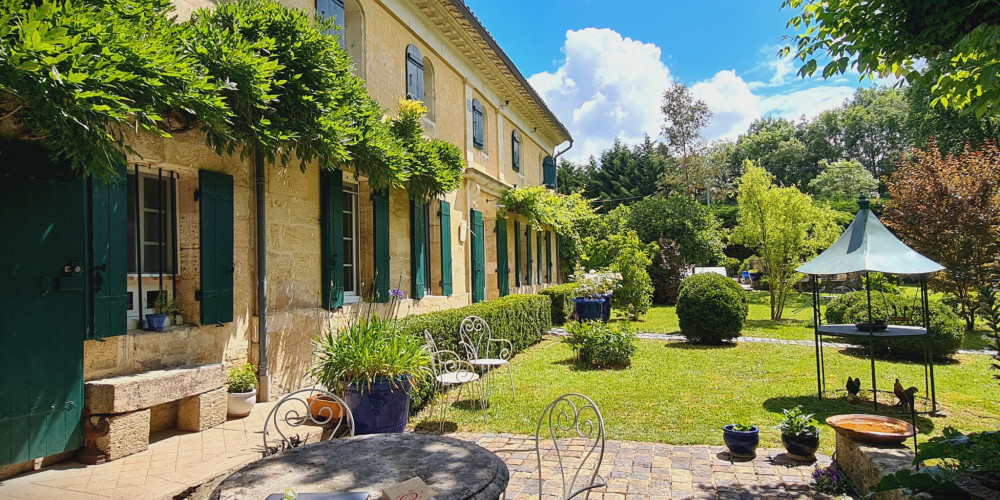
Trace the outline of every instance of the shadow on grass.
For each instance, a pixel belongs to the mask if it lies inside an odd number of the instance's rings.
[[[807,321],[798,319],[787,319],[776,320],[764,319],[747,319],[744,323],[744,330],[749,330],[753,329],[760,330],[777,330],[781,328],[795,326],[803,326],[805,329]]]
[[[584,362],[575,357],[570,357],[553,363],[570,367],[571,371],[582,371],[586,372],[595,371],[617,371],[624,370],[630,367],[630,364],[617,366],[600,366]]]
[[[816,420],[825,423],[826,418],[836,415],[861,413],[887,416],[910,422],[912,417],[891,405],[879,404],[879,410],[875,411],[870,401],[863,400],[853,403],[842,397],[818,399],[814,394],[810,396],[793,396],[772,398],[765,400],[761,407],[768,411],[780,415],[783,409],[790,409],[800,405],[804,413],[813,414]],[[936,428],[934,421],[926,416],[916,415],[916,426],[921,434],[931,434]]]
[[[425,419],[413,426],[415,430],[437,433],[442,432],[449,433],[457,431],[458,427],[457,423],[452,421],[443,421],[437,420]]]
[[[923,360],[913,358],[908,356],[896,355],[876,349],[875,356],[876,361],[884,361],[910,365],[923,365]],[[857,346],[840,349],[838,353],[859,359],[869,360],[869,347],[859,345]],[[952,357],[935,356],[933,362],[935,366],[946,365],[955,365],[960,364],[960,361]]]
[[[704,350],[725,349],[738,347],[737,342],[725,342],[717,344],[701,344],[688,341],[671,341],[666,343],[665,342],[665,347],[677,349],[696,350]]]

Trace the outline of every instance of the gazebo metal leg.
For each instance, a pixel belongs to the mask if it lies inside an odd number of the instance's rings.
[[[874,337],[870,335],[870,361],[871,369],[872,385],[874,408],[876,412],[878,409],[877,385],[876,378],[875,360],[874,343]]]

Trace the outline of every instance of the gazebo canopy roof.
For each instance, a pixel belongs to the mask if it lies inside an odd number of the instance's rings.
[[[856,217],[841,237],[825,251],[810,261],[797,268],[799,272],[815,275],[825,275],[865,271],[879,272],[895,274],[926,274],[942,270],[944,267],[918,253],[896,238],[878,219],[868,208],[868,202],[863,197],[859,202],[860,209]]]

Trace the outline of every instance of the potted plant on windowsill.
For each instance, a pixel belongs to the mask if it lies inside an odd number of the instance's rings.
[[[410,334],[399,332],[394,321],[380,318],[378,314],[371,313],[369,301],[369,312],[353,319],[349,325],[336,332],[326,332],[313,339],[314,362],[309,373],[318,383],[335,392],[343,392],[345,401],[354,416],[356,434],[403,432],[407,423],[411,387],[415,381],[422,379],[430,373],[431,357],[423,338]],[[395,299],[403,298],[401,292],[393,290],[389,310],[393,310]],[[395,317],[391,311],[387,316]]]
[[[255,404],[257,379],[253,365],[246,363],[229,370],[226,383],[228,395],[227,408],[227,414],[231,417],[240,418],[248,416]]]
[[[759,444],[759,431],[758,427],[741,423],[736,423],[724,426],[723,431],[724,442],[729,450],[731,455],[742,458],[751,458],[756,455],[755,451]]]
[[[787,452],[787,456],[793,460],[814,461],[816,452],[819,446],[819,435],[818,422],[813,418],[813,414],[803,414],[801,406],[797,406],[792,409],[782,409],[783,419],[777,427],[782,431],[781,440]]]
[[[180,313],[180,308],[175,298],[170,299],[166,290],[160,289],[152,306],[154,313],[145,315],[147,327],[148,330],[155,331],[162,331],[166,324],[168,315],[174,315]]]

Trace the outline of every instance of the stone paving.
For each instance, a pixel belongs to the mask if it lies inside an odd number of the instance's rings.
[[[734,339],[738,342],[753,343],[760,343],[814,347],[814,341],[810,340],[795,340],[758,337],[741,336]],[[677,334],[645,333],[637,333],[636,338],[645,339],[669,341],[687,341],[683,335]],[[959,354],[993,355],[997,352],[988,349],[980,350],[963,350],[958,351]],[[837,349],[856,347],[852,344],[824,341],[822,346]],[[548,333],[553,335],[560,336],[568,335],[568,332],[563,328],[556,327],[551,329]]]
[[[200,433],[171,432],[157,436],[147,451],[104,464],[87,466],[70,461],[0,482],[0,499],[57,499],[61,500],[205,498],[220,478],[260,457],[261,430],[270,404],[257,404],[250,417],[231,421]],[[593,491],[591,499],[622,499],[653,500],[673,498],[817,498],[811,491],[813,465],[793,464],[780,449],[762,449],[753,461],[731,462],[721,446],[677,446],[665,444],[608,440],[600,473],[609,480],[607,486]],[[534,441],[528,436],[507,434],[455,433],[449,435],[478,444],[497,453],[508,465],[511,475],[507,491],[507,499],[528,499],[538,497],[539,485],[536,454],[530,450]],[[546,479],[542,489],[546,498],[561,489],[551,444],[543,443],[543,474]],[[574,441],[569,447],[569,456],[577,454],[584,448]],[[829,464],[829,457],[819,456],[820,465]],[[312,435],[306,441],[313,442],[316,436]]]

